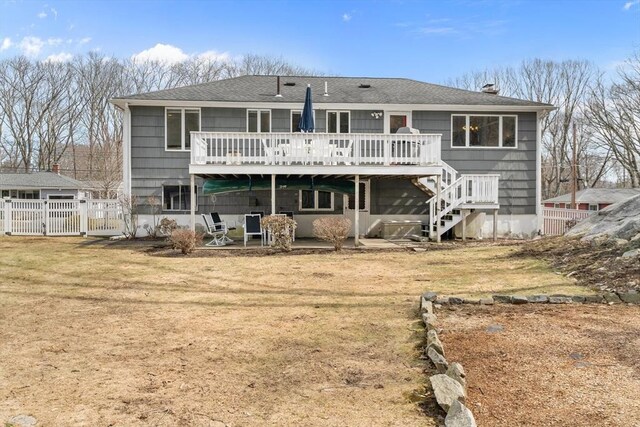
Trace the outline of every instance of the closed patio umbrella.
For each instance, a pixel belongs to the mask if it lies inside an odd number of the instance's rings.
[[[304,106],[299,122],[298,126],[302,132],[313,132],[315,127],[314,124],[313,114],[312,99],[311,90],[310,85],[308,85],[306,91],[305,101]]]

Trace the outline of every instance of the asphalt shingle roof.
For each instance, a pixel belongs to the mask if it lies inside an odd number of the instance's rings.
[[[576,203],[588,203],[597,204],[595,203],[611,204],[623,201],[635,196],[640,195],[640,188],[626,189],[594,188],[592,188],[581,190],[576,192]],[[571,203],[571,193],[562,195],[542,201],[545,203]]]
[[[314,104],[339,103],[457,105],[514,106],[551,107],[551,105],[484,93],[459,89],[402,78],[317,77],[293,76],[281,76],[281,97],[276,97],[277,83],[277,76],[242,76],[202,84],[120,97],[113,100],[204,101],[237,102],[271,102],[280,103],[303,102],[307,84],[311,85]],[[323,96],[325,82],[327,83],[329,96]],[[367,84],[371,87],[359,87]]]
[[[34,172],[32,173],[0,173],[0,188],[9,189],[85,189],[89,186],[82,182],[69,177],[50,172]]]

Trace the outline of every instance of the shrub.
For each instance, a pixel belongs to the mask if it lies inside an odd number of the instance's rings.
[[[202,235],[190,230],[186,229],[175,229],[171,234],[170,239],[173,249],[179,249],[182,254],[188,254],[192,253],[195,248],[202,243]]]
[[[286,251],[291,251],[291,247],[293,238],[293,234],[298,224],[293,219],[283,215],[271,215],[265,217],[261,220],[261,224],[268,232],[272,241],[272,245],[276,248],[282,249]]]
[[[347,239],[351,226],[351,221],[346,217],[328,216],[317,219],[313,221],[313,230],[314,236],[324,241],[332,243],[336,251],[340,251],[346,239]]]
[[[167,218],[168,217],[163,217],[160,221],[158,227],[159,234],[162,236],[171,236],[174,230],[178,228],[177,222],[175,220]]]

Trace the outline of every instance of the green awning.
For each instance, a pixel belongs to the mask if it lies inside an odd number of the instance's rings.
[[[354,182],[346,179],[337,179],[310,177],[301,177],[297,178],[291,177],[278,176],[276,179],[276,189],[299,190],[316,190],[327,191],[346,194],[353,194],[355,191]],[[211,178],[206,180],[203,187],[203,194],[219,194],[233,192],[246,191],[271,190],[271,177],[248,177],[244,178],[227,179],[223,178]]]

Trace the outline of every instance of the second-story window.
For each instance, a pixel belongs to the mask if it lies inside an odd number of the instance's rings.
[[[517,145],[517,116],[513,115],[452,115],[452,147],[483,147],[506,148],[515,148]]]
[[[350,133],[350,111],[327,111],[327,133]]]
[[[270,110],[247,110],[247,132],[271,132],[271,114]]]
[[[170,150],[181,151],[190,149],[190,132],[195,131],[200,131],[200,109],[172,108],[167,108],[165,112],[165,122],[166,126],[165,130],[166,150]]]

